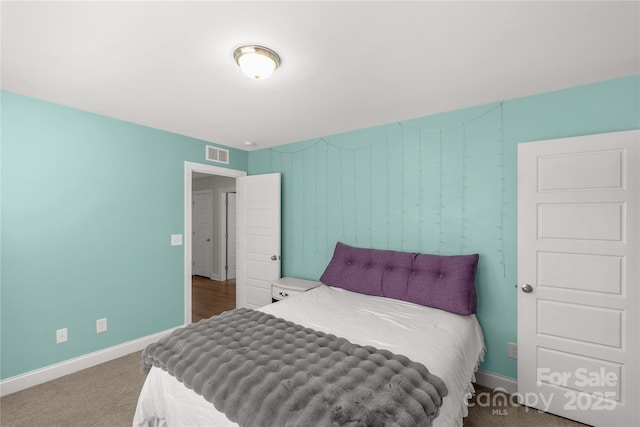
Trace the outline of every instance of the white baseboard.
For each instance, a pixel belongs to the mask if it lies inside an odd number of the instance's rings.
[[[148,345],[158,340],[178,328],[178,327],[168,330],[127,342],[65,361],[12,377],[0,381],[0,396],[4,396],[78,371],[118,358],[143,349]]]
[[[475,374],[477,384],[493,389],[502,388],[506,393],[513,394],[517,392],[517,380],[513,378],[509,377],[502,376],[497,374],[486,372],[487,371],[478,370]]]

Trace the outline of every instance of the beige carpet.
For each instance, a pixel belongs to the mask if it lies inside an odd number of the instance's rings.
[[[0,398],[0,426],[5,427],[28,427],[49,426],[72,427],[117,427],[131,426],[133,416],[138,396],[145,378],[139,371],[140,351],[130,355]],[[534,427],[567,427],[582,426],[582,424],[520,406],[506,406],[491,407],[483,404],[491,390],[478,386],[476,396],[481,396],[479,403],[474,401],[468,417],[464,421],[464,427],[506,426],[515,427],[521,426]]]
[[[108,427],[131,426],[137,400],[145,378],[140,372],[140,351],[121,358],[0,398],[0,427],[36,427],[40,426],[81,427],[97,426]]]

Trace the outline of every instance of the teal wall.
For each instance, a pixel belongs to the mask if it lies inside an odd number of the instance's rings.
[[[183,247],[170,247],[169,234],[183,233],[183,161],[204,162],[205,142],[1,91],[0,173],[0,375],[3,379],[183,324]],[[486,335],[488,354],[482,369],[515,378],[516,363],[506,357],[506,341],[516,341],[516,147],[519,142],[640,128],[640,75],[505,102],[445,113],[249,153],[230,148],[231,168],[257,173],[283,172],[283,274],[317,279],[328,261],[337,240],[354,245],[447,254],[480,252],[481,260],[478,273],[479,317]],[[55,329],[69,328],[69,342],[55,345]],[[109,331],[95,334],[95,319],[108,317]]]
[[[319,277],[331,256],[336,240],[357,246],[441,254],[480,253],[477,277],[478,317],[485,333],[487,353],[481,370],[516,378],[516,361],[507,357],[507,342],[515,342],[517,328],[516,285],[517,273],[516,235],[517,219],[517,144],[523,142],[640,128],[640,75],[492,104],[465,109],[253,152],[249,153],[249,174],[281,172],[283,177],[283,274],[312,279]]]
[[[181,325],[184,320],[183,246],[170,247],[170,234],[184,232],[184,161],[214,164],[204,160],[206,142],[9,93],[1,92],[1,305],[1,378],[6,378]],[[230,168],[247,171],[247,152],[230,148]],[[69,342],[59,345],[55,344],[55,330],[65,327],[69,330]],[[96,335],[95,320],[108,317],[108,332]]]

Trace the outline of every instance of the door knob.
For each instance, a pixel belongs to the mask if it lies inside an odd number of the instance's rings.
[[[526,293],[531,293],[533,289],[531,285],[527,284],[526,284],[521,287],[522,291]]]
[[[209,238],[207,238],[206,241],[209,242],[212,240]]]
[[[271,260],[275,260],[274,261],[278,259],[277,255],[272,255],[271,258]]]

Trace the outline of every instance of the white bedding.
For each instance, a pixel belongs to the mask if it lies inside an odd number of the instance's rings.
[[[423,363],[430,371],[444,380],[449,392],[433,425],[443,427],[462,426],[462,417],[467,415],[466,399],[470,394],[475,371],[484,354],[484,342],[481,329],[474,315],[464,316],[393,299],[369,296],[322,285],[307,292],[261,308],[259,310],[317,330],[345,338],[356,344],[370,345],[404,355],[415,361]],[[172,376],[161,369],[153,367],[149,373],[141,392],[133,422],[133,426],[198,426],[227,427],[236,426],[201,396],[190,390]]]

